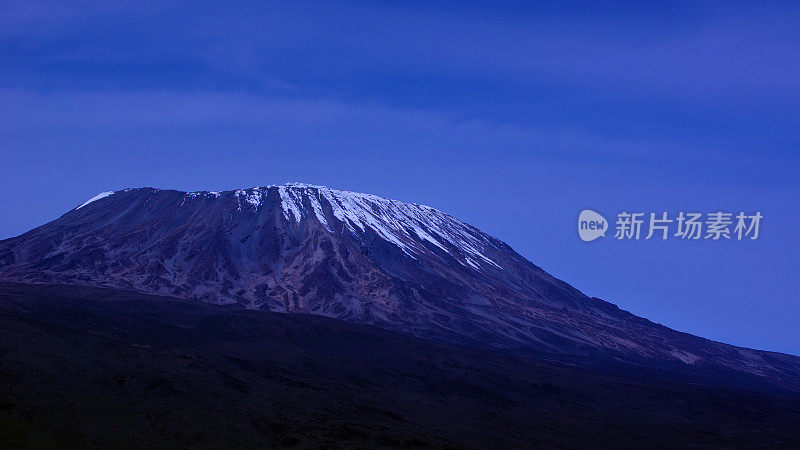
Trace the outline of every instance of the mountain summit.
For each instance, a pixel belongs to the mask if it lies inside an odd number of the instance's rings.
[[[293,183],[222,192],[191,192],[146,188],[101,193],[56,220],[14,238],[0,241],[0,280],[33,283],[70,284],[112,287],[219,304],[233,304],[252,309],[323,315],[382,327],[413,335],[464,344],[488,345],[509,350],[553,355],[598,356],[660,366],[677,366],[696,371],[716,371],[760,377],[787,386],[800,386],[800,357],[734,347],[671,330],[621,310],[607,302],[587,296],[528,261],[503,242],[434,208],[319,186]]]

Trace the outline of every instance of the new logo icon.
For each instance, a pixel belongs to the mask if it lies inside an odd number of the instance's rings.
[[[586,242],[592,241],[600,237],[604,237],[608,227],[608,222],[602,215],[589,209],[581,211],[578,220],[578,232],[581,239]]]

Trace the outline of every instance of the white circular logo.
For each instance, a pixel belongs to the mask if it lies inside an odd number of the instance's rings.
[[[578,220],[578,232],[581,239],[587,242],[592,241],[600,237],[604,237],[608,227],[608,222],[602,215],[589,209],[581,211]]]

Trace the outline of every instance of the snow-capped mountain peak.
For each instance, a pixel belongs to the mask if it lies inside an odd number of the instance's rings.
[[[284,219],[297,224],[310,218],[319,222],[328,232],[340,234],[348,233],[362,240],[372,233],[395,245],[408,256],[416,258],[421,254],[435,254],[442,252],[449,254],[459,263],[480,270],[486,264],[501,268],[499,264],[486,255],[485,248],[497,245],[494,239],[474,228],[444,213],[429,206],[392,200],[375,195],[335,189],[324,186],[295,182],[290,182],[282,185],[269,185],[231,191],[237,200],[237,211],[248,210],[258,213],[266,202],[271,191],[277,192]],[[218,199],[223,193],[208,191],[183,193],[187,199],[210,196]]]

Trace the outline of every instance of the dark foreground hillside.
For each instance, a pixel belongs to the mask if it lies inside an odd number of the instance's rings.
[[[521,358],[485,350],[449,347],[366,326],[315,316],[269,313],[226,308],[106,289],[0,284],[0,447],[63,447],[317,447],[388,446],[493,448],[580,445],[627,447],[675,446],[728,447],[745,446],[800,447],[800,397],[794,394],[711,385],[659,372],[640,372],[610,366],[587,368],[535,357]]]

